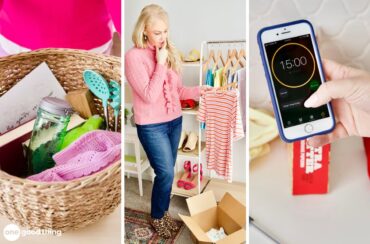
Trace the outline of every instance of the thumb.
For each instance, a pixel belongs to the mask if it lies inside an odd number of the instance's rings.
[[[310,107],[314,108],[319,107],[331,101],[332,99],[345,98],[350,95],[350,92],[353,85],[351,81],[349,80],[338,80],[334,81],[329,81],[322,84],[317,91],[313,94],[305,101],[304,105],[306,108],[310,108]]]
[[[349,134],[347,130],[341,122],[338,122],[336,125],[335,129],[330,133],[329,134],[313,136],[313,137],[307,139],[309,145],[315,147],[323,146],[324,145],[349,136]]]

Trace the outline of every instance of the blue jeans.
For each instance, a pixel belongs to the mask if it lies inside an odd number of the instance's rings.
[[[153,186],[151,204],[151,218],[159,219],[164,216],[165,211],[168,211],[169,207],[173,181],[174,177],[174,168],[176,160],[179,141],[180,139],[182,127],[182,118],[181,116],[171,121],[161,123],[142,125],[137,125],[137,130],[139,139],[146,153],[152,168],[153,168],[156,175]]]

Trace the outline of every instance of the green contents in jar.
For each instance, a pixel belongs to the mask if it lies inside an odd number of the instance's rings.
[[[33,157],[29,157],[29,164],[32,168],[29,169],[31,170],[29,173],[30,175],[39,173],[47,169],[51,168],[55,166],[55,162],[52,157],[55,153],[55,152],[59,151],[61,144],[60,142],[62,141],[65,134],[65,132],[63,136],[57,136],[56,139],[47,142],[43,144],[42,144],[34,150],[30,149],[30,154]]]
[[[68,104],[63,100],[55,98],[47,97],[42,100],[42,101],[38,110],[38,116],[35,123],[31,138],[27,156],[28,164],[28,175],[36,174],[55,166],[55,163],[52,157],[56,153],[60,151],[66,132],[67,126],[69,122],[72,111]]]

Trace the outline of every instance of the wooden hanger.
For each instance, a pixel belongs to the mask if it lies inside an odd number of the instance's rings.
[[[245,53],[244,49],[240,49],[238,56],[237,62],[236,63],[233,68],[231,72],[233,74],[235,73],[238,67],[244,68],[245,66],[245,65],[242,60],[243,60],[243,57],[245,61],[246,59]]]
[[[234,82],[230,83],[221,87],[220,87],[215,90],[224,91],[228,90],[228,88],[232,88],[237,89],[238,85],[238,82]]]
[[[237,61],[238,57],[238,54],[236,49],[232,49],[234,50],[228,50],[228,57],[226,63],[224,67],[227,68],[228,68],[228,67],[231,63],[231,66],[234,66],[233,59],[234,57]]]
[[[225,64],[225,62],[222,56],[222,53],[220,49],[217,54],[215,62],[213,67],[212,72],[213,74],[215,71],[217,67],[217,69],[221,66],[218,66],[219,61],[221,61],[223,67]]]
[[[228,58],[224,67],[224,73],[226,73],[230,65],[231,65],[232,68],[234,66],[233,59],[236,59],[236,63],[237,61],[239,56],[237,50],[235,49],[231,50],[228,50]]]
[[[206,71],[211,60],[213,60],[214,64],[216,62],[214,50],[211,50],[209,54],[208,59],[204,62],[203,67],[203,72],[205,72]]]
[[[236,49],[232,49],[234,50],[228,50],[228,56],[222,73],[223,79],[227,83],[228,78],[227,75],[228,70],[234,66],[233,59],[237,59],[238,58],[238,54]]]
[[[239,52],[239,60],[240,58],[239,63],[243,68],[245,65],[245,63],[243,64],[242,60],[244,59],[244,63],[245,61],[246,63],[246,56],[244,48],[243,50],[242,48]]]
[[[236,58],[238,58],[238,53],[236,49],[235,48],[231,50],[229,48],[228,53],[228,59],[231,59],[231,65],[234,66],[233,59],[234,58],[238,59]]]

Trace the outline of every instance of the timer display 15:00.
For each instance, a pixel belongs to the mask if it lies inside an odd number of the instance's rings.
[[[290,69],[294,67],[296,67],[305,66],[307,63],[307,58],[305,56],[301,56],[293,59],[287,59],[280,62],[281,65],[284,70],[286,69]]]

